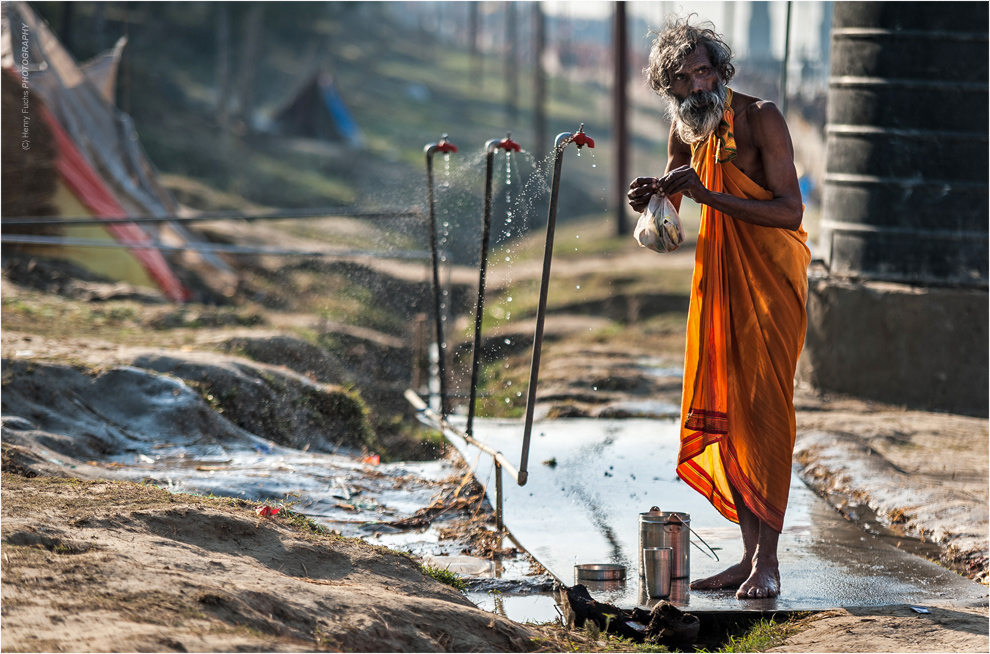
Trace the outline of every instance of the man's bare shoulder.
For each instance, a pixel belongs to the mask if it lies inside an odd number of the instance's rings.
[[[758,147],[765,143],[767,138],[779,137],[787,133],[786,123],[780,110],[775,102],[741,94],[738,108],[736,104],[736,97],[734,93],[733,102],[733,109],[737,119],[737,126],[740,122],[745,125],[745,129]]]
[[[763,122],[769,117],[782,115],[779,109],[773,101],[765,100],[752,96],[740,93],[733,92],[732,105],[733,113],[737,116],[745,116],[746,119],[752,122]]]

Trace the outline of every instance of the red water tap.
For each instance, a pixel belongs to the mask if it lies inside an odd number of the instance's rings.
[[[594,140],[583,132],[583,122],[579,128],[578,132],[574,136],[572,140],[578,148],[580,148],[586,145],[590,148],[595,148]]]
[[[436,147],[436,151],[437,150],[444,153],[448,153],[452,152],[456,153],[458,151],[457,146],[447,140],[447,135],[443,135]]]
[[[507,151],[521,152],[521,146],[515,142],[510,139],[511,134],[507,134],[507,137],[498,143],[498,147]]]

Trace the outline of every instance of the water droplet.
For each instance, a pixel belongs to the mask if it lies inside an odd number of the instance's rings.
[[[517,391],[516,394],[517,397],[521,397],[522,394],[521,391]]]
[[[509,398],[505,398],[505,402],[506,404],[510,403],[510,399]]]
[[[513,299],[510,295],[507,299],[508,303],[509,302],[513,301]]]
[[[598,390],[597,386],[593,386],[593,390],[597,391]]]
[[[581,288],[579,284],[578,286],[577,284],[576,289],[580,289]]]
[[[508,262],[510,261],[510,257],[505,257],[505,261]]]
[[[508,345],[511,344],[511,339],[506,338],[505,340],[504,338],[504,343]]]
[[[595,168],[597,167],[597,164],[592,164],[592,167]]]

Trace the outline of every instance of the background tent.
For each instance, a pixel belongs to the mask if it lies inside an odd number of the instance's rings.
[[[54,162],[57,178],[52,202],[55,214],[69,218],[91,216],[115,222],[104,228],[69,227],[64,230],[64,236],[80,236],[79,229],[89,238],[101,230],[105,238],[132,243],[182,245],[199,240],[181,224],[171,221],[155,224],[115,224],[128,216],[175,217],[179,208],[145,155],[130,117],[116,108],[110,100],[123,42],[119,41],[114,50],[82,68],[26,2],[2,4],[2,39],[0,53],[2,66],[25,92],[31,110],[54,136]],[[70,258],[89,269],[109,277],[139,283],[154,282],[171,300],[182,301],[190,297],[161,253],[154,249],[114,250],[98,248],[50,249],[44,253]],[[195,272],[222,293],[233,288],[237,280],[228,266],[214,255],[188,251],[175,260]],[[18,171],[17,148],[4,145],[4,196],[8,195],[9,170]],[[120,257],[131,257],[129,267]],[[5,142],[12,137],[4,131]]]
[[[310,75],[299,89],[282,108],[276,111],[273,121],[275,131],[283,135],[304,137],[330,141],[341,141],[355,149],[363,147],[363,135],[360,128],[354,120],[336,89],[331,74],[324,72]]]

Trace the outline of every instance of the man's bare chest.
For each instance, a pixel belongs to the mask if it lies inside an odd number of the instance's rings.
[[[743,118],[734,121],[733,132],[736,142],[737,154],[733,162],[736,167],[754,182],[762,186],[766,187],[766,177],[764,169],[764,164],[761,153],[754,141],[752,132],[747,121]]]

